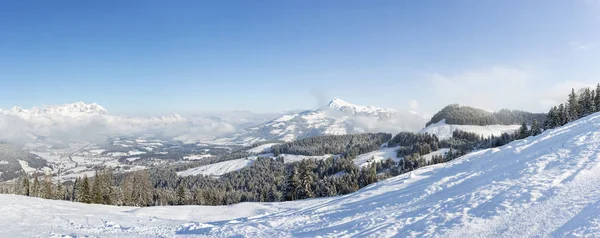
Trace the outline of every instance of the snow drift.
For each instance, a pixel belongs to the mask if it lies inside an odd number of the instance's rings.
[[[232,206],[214,207],[183,207],[123,208],[45,200],[8,195],[0,195],[3,218],[0,222],[0,236],[52,236],[68,235],[117,236],[157,236],[196,235],[212,237],[246,236],[251,237],[311,237],[322,236],[391,237],[422,236],[471,237],[596,236],[600,231],[600,112],[556,129],[547,131],[538,136],[514,142],[502,147],[475,152],[448,163],[427,167],[371,185],[355,193],[344,196],[282,203],[245,203]],[[207,214],[221,214],[214,217]]]

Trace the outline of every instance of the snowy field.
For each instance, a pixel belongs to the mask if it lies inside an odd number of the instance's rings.
[[[252,165],[258,157],[263,157],[275,159],[274,155],[271,153],[267,153],[240,159],[232,160],[211,164],[188,169],[177,173],[180,176],[186,176],[205,175],[218,176],[243,169],[245,167]],[[324,160],[335,155],[312,156],[294,155],[286,154],[282,154],[278,157],[284,157],[284,163],[290,163],[297,162],[301,161],[305,159],[311,159]]]
[[[343,196],[281,203],[245,203],[231,206],[211,207],[196,206],[137,208],[90,205],[0,194],[2,218],[0,222],[0,237],[79,236],[130,237],[168,237],[196,235],[202,237],[348,237],[403,237],[426,236],[459,237],[594,237],[600,234],[600,114],[595,114],[563,127],[545,132],[538,136],[511,143],[503,147],[475,152],[448,163],[430,166],[371,185],[355,193]]]
[[[359,155],[354,160],[355,165],[360,167],[364,167],[374,162],[381,162],[386,160],[389,158],[395,162],[399,162],[402,158],[398,158],[397,153],[398,147],[392,147],[388,148],[383,148],[379,150]],[[427,162],[434,156],[440,155],[443,156],[450,150],[446,148],[443,148],[438,150],[422,156]]]
[[[383,148],[379,150],[359,155],[354,160],[355,165],[360,167],[364,167],[374,162],[378,162],[388,160],[386,159],[390,158],[397,163],[400,159],[397,156],[397,151],[399,147],[392,147],[388,148]]]
[[[440,140],[451,138],[454,131],[458,130],[475,133],[483,136],[488,137],[492,135],[497,136],[501,135],[503,133],[511,133],[519,129],[521,125],[490,125],[486,126],[464,125],[450,125],[445,123],[445,120],[440,121],[440,122],[430,125],[419,132],[420,133],[427,133],[436,135]]]
[[[250,153],[260,154],[265,153],[269,153],[271,152],[271,148],[272,146],[280,144],[281,143],[266,143],[268,144],[264,144],[250,149],[246,151]]]
[[[183,171],[176,173],[180,176],[185,176],[206,175],[219,176],[227,173],[239,170],[254,163],[254,159],[246,158],[242,158],[244,159],[239,159],[221,162],[193,168]]]

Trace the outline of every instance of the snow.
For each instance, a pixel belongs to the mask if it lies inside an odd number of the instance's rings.
[[[255,153],[257,154],[261,153],[270,152],[272,146],[280,144],[281,143],[269,143],[265,144],[255,147],[251,149],[247,150],[247,152],[251,153]]]
[[[272,140],[277,140],[290,141],[322,135],[337,135],[387,131],[393,133],[406,130],[415,131],[421,128],[422,122],[424,123],[425,119],[418,116],[397,111],[393,109],[378,108],[371,106],[366,106],[354,105],[337,98],[320,108],[282,116],[278,118],[247,129],[243,132],[233,135],[231,141],[243,144]]]
[[[29,166],[28,162],[27,161],[19,160],[18,161],[22,168],[25,173],[32,173],[36,171],[36,169]]]
[[[432,152],[428,154],[422,156],[426,161],[430,161],[431,160],[433,156],[443,156],[451,149],[446,148],[442,148],[437,151]]]
[[[254,163],[254,160],[250,159],[242,158],[244,159],[239,159],[227,161],[222,162],[193,168],[183,171],[176,173],[180,176],[185,176],[206,175],[219,176],[227,173],[239,170]]]
[[[384,161],[390,158],[396,162],[400,160],[397,156],[397,151],[399,147],[392,147],[388,148],[383,148],[379,150],[359,155],[354,159],[354,162],[356,166],[363,167],[367,166],[371,163],[375,162]]]
[[[219,176],[231,172],[240,170],[244,168],[253,164],[255,160],[259,157],[270,158],[275,159],[274,153],[264,153],[256,156],[252,156],[245,158],[233,160],[226,161],[202,166],[185,170],[177,173],[180,176],[210,175],[215,176]],[[277,157],[284,157],[284,163],[290,163],[297,162],[301,161],[305,159],[310,159],[323,160],[331,157],[335,157],[335,155],[307,156],[301,155],[281,154]]]
[[[486,126],[466,125],[454,125],[446,124],[444,119],[438,123],[432,124],[425,128],[418,133],[427,133],[436,135],[440,140],[451,138],[454,131],[459,130],[475,133],[483,136],[488,137],[492,135],[497,136],[501,135],[503,133],[511,133],[519,129],[521,125],[490,125]]]
[[[209,237],[577,237],[597,237],[600,230],[600,114],[595,114],[560,128],[547,131],[538,136],[514,142],[502,147],[475,152],[450,162],[422,168],[366,187],[352,194],[342,196],[280,203],[244,203],[231,206],[207,207],[197,206],[140,208],[114,207],[37,199],[11,195],[0,195],[0,212],[4,215],[0,222],[0,237],[63,236],[158,237],[194,236]]]
[[[388,148],[382,148],[376,151],[371,152],[359,155],[354,159],[354,164],[359,167],[365,167],[374,162],[381,162],[387,160],[388,158],[393,160],[394,162],[398,162],[402,159],[397,157],[397,151],[399,147],[392,147]],[[434,156],[439,155],[443,155],[449,151],[446,147],[422,156],[425,160],[429,161]]]
[[[207,158],[213,157],[213,155],[207,154],[204,154],[200,155],[192,155],[184,157],[184,159],[189,160],[201,160]]]
[[[338,98],[334,98],[328,105],[328,107],[334,110],[346,112],[353,114],[375,115],[384,114],[393,114],[397,112],[396,110],[392,109],[388,109],[371,106],[365,106],[355,105],[342,100]]]
[[[329,154],[318,156],[311,156],[299,155],[285,154],[281,154],[277,157],[283,157],[284,159],[284,163],[290,163],[299,162],[303,160],[307,159],[324,160],[331,157],[336,157],[336,155]]]
[[[141,151],[130,151],[129,154],[130,156],[135,155],[145,154],[147,152]]]

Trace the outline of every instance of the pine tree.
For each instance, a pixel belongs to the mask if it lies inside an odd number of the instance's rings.
[[[185,187],[184,187],[183,183],[180,183],[178,187],[177,194],[177,204],[180,205],[185,205],[187,200],[186,195]]]
[[[570,122],[574,121],[578,119],[580,115],[580,107],[577,95],[574,90],[573,88],[572,91],[568,98],[568,106],[567,123]]]
[[[35,177],[34,178],[33,185],[31,191],[31,195],[34,197],[39,197],[40,195],[40,185],[37,174],[33,176]]]
[[[591,114],[597,112],[596,96],[595,90],[592,90],[590,93],[590,107],[589,114]]]
[[[96,171],[94,176],[94,180],[93,182],[91,196],[92,194],[92,202],[98,204],[102,204],[104,199],[103,198],[103,194],[100,176],[99,177],[98,171]]]
[[[314,160],[308,159],[304,159],[300,164],[299,169],[299,173],[298,175],[299,179],[298,198],[301,199],[310,198],[314,198],[315,196],[313,189],[313,184],[315,181],[315,175],[312,170],[315,169]]]
[[[594,97],[594,104],[596,105],[595,112],[596,112],[600,111],[600,84],[598,84],[595,91],[596,93]]]
[[[284,189],[284,194],[286,201],[292,201],[297,199],[298,188],[300,183],[299,182],[298,175],[299,173],[297,164],[293,164],[291,170],[287,177]]]
[[[54,198],[53,189],[53,185],[51,179],[51,177],[48,173],[45,178],[44,185],[43,194],[43,198],[50,199]]]
[[[30,184],[29,179],[27,175],[25,175],[23,181],[22,185],[23,189],[23,195],[28,196],[30,196]]]
[[[112,205],[115,199],[115,193],[113,187],[113,174],[111,170],[109,169],[105,169],[101,174],[101,182],[102,192],[103,190],[102,196],[103,204]]]
[[[133,184],[136,184],[133,188],[132,194],[131,196],[135,206],[151,206],[153,199],[153,187],[150,182],[150,178],[147,170],[141,170],[143,171],[138,171],[134,173],[133,180]]]
[[[84,177],[79,186],[77,190],[77,194],[78,200],[79,202],[88,203],[92,203],[93,199],[91,194],[90,187],[89,179],[87,175],[84,175]]]
[[[567,122],[568,124],[568,110],[569,112],[568,106],[566,106],[562,104],[560,104],[558,108],[559,118],[558,116],[559,122],[557,126],[561,126],[566,124]]]
[[[593,113],[593,102],[589,88],[585,88],[580,98],[579,102],[580,110],[580,114],[578,118],[580,118],[588,115],[592,113]]]
[[[523,139],[528,137],[529,135],[529,130],[525,122],[523,122],[518,132],[518,139]]]
[[[535,136],[540,134],[541,132],[541,128],[538,122],[534,119],[532,123],[530,133],[528,133],[532,136]]]

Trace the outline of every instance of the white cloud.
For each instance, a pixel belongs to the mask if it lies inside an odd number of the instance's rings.
[[[503,108],[521,108],[524,102],[531,101],[530,90],[534,81],[533,75],[527,71],[519,68],[501,66],[497,66],[488,69],[478,70],[468,70],[452,75],[447,75],[435,74],[431,76],[432,87],[439,100],[448,104],[452,103],[456,103],[495,110]]]
[[[419,104],[417,100],[411,100],[409,103],[409,105],[410,109],[415,110],[419,107]]]
[[[572,88],[579,89],[586,87],[594,87],[595,83],[586,81],[565,81],[558,83],[553,83],[544,75],[535,70],[526,68],[507,66],[496,66],[493,67],[475,70],[467,70],[454,74],[447,75],[439,74],[433,74],[430,78],[434,92],[434,99],[429,101],[442,102],[445,104],[456,103],[475,107],[492,111],[496,111],[503,108],[525,110],[536,112],[543,112],[547,111],[549,107],[556,105],[565,101],[568,94]]]
[[[592,43],[586,43],[578,41],[570,41],[569,44],[570,48],[574,51],[585,51],[593,48],[594,46],[594,44]]]
[[[0,110],[0,141],[22,144],[35,141],[38,137],[63,141],[76,140],[83,140],[93,142],[104,142],[109,136],[130,135],[135,135],[149,133],[160,137],[173,138],[178,136],[187,135],[187,138],[202,138],[220,136],[236,132],[239,128],[262,122],[264,118],[255,114],[240,112],[233,112],[229,114],[184,117],[176,114],[165,116],[143,117],[131,117],[92,113],[41,113],[33,110],[13,111]]]

